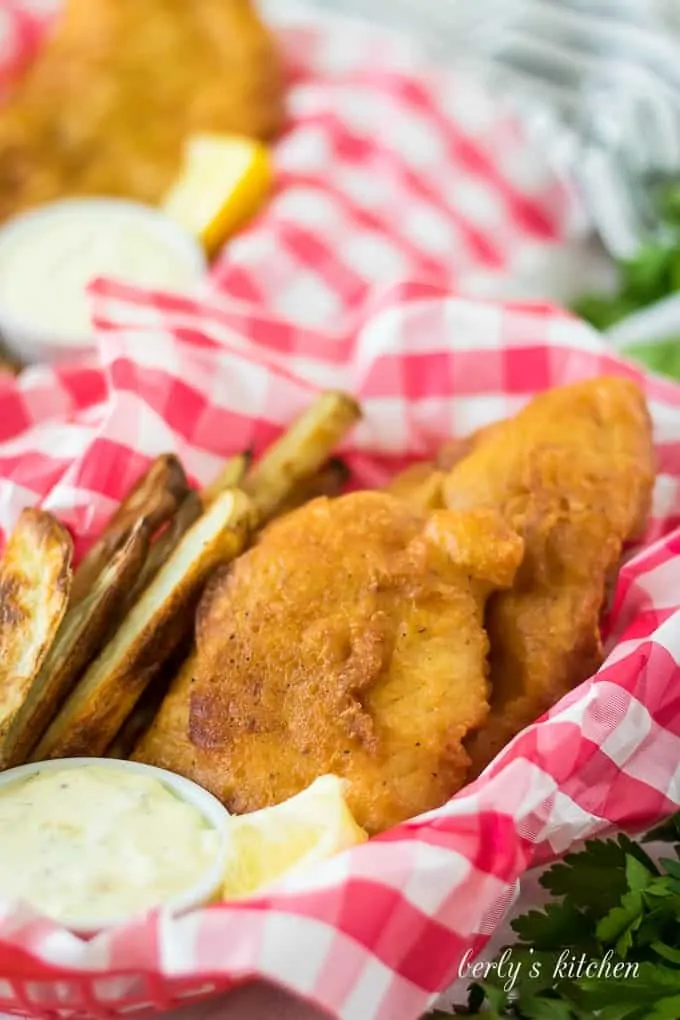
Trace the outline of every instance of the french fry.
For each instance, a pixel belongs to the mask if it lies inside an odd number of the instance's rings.
[[[218,563],[231,561],[243,549],[252,521],[252,507],[248,498],[236,489],[221,495],[187,532],[123,621],[100,655],[94,660],[44,735],[33,755],[32,760],[79,755],[101,755],[105,753],[145,689],[184,637],[186,622],[191,619],[197,598],[209,574]]]
[[[57,713],[83,671],[98,652],[123,615],[127,594],[144,562],[148,547],[148,530],[141,519],[124,545],[114,553],[112,560],[96,579],[91,590],[80,603],[69,607],[48,653],[20,709],[16,714],[9,728],[0,738],[0,767],[7,768],[25,761]]]
[[[246,451],[228,460],[216,478],[202,490],[201,497],[204,507],[208,507],[218,495],[231,488],[238,487],[243,480],[252,460],[252,455],[251,451]]]
[[[130,591],[126,605],[129,609],[137,600],[156,575],[162,565],[166,561],[178,544],[182,537],[201,515],[203,508],[200,496],[194,491],[190,491],[173,515],[164,531],[158,536],[149,549],[146,559]]]
[[[169,520],[190,490],[184,469],[176,456],[169,454],[157,457],[148,470],[133,487],[110,519],[102,534],[83,558],[74,574],[71,595],[72,605],[80,602],[90,590],[97,578],[105,568],[114,552],[126,542],[140,520],[145,520],[151,534]]]
[[[291,425],[289,429],[270,447],[246,475],[241,487],[251,497],[262,520],[268,520],[289,499],[297,484],[311,477],[322,467],[337,444],[362,415],[358,404],[346,394],[332,391],[325,393]]]
[[[314,475],[301,481],[294,486],[287,499],[280,504],[276,513],[280,514],[288,512],[301,506],[313,499],[323,496],[332,498],[340,495],[350,476],[350,472],[344,461],[340,458],[332,458]]]
[[[68,533],[50,513],[36,508],[27,508],[22,511],[16,526],[9,538],[0,565],[0,740],[4,737],[22,707],[47,655],[67,609],[72,578],[73,543]]]

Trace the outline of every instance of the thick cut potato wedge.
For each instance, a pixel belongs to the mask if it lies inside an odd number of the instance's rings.
[[[22,510],[17,524],[7,543],[0,565],[0,741],[4,737],[24,703],[58,630],[67,608],[72,578],[71,568],[73,545],[69,534],[50,513],[34,508]]]
[[[144,520],[151,535],[164,524],[168,522],[190,490],[183,467],[176,456],[169,454],[159,456],[133,487],[110,519],[102,534],[83,558],[74,574],[71,596],[72,605],[80,602],[89,592],[97,578],[106,567],[113,553],[125,543],[140,520]]]
[[[297,483],[292,489],[289,495],[278,507],[277,514],[282,514],[299,507],[313,499],[323,496],[331,498],[336,497],[341,494],[350,477],[350,470],[341,458],[331,458],[316,474]]]
[[[201,491],[201,498],[204,506],[208,507],[218,495],[227,490],[239,486],[243,480],[252,460],[252,454],[248,450],[229,459],[215,479]]]
[[[147,557],[133,585],[126,604],[126,608],[130,608],[138,599],[154,578],[163,564],[167,560],[179,543],[183,536],[201,515],[203,508],[200,497],[197,492],[191,490],[177,509],[166,527],[149,548]]]
[[[0,767],[7,768],[24,762],[57,713],[83,671],[96,655],[123,615],[129,590],[134,583],[144,563],[148,547],[148,530],[141,520],[126,542],[113,556],[112,560],[95,581],[91,590],[79,604],[69,607],[50,649],[23,703],[5,734],[0,736]]]
[[[262,520],[268,520],[288,500],[298,484],[316,474],[328,459],[335,447],[362,415],[356,400],[343,393],[330,391],[324,394],[290,426],[288,430],[268,449],[248,473],[242,484],[243,490],[251,497]]]
[[[239,554],[245,544],[252,521],[252,505],[244,494],[234,490],[221,495],[189,530],[137,602],[127,614],[113,637],[90,666],[38,745],[31,760],[80,755],[101,755],[106,752],[145,689],[181,641],[191,623],[197,598],[208,576],[218,563],[227,562]]]

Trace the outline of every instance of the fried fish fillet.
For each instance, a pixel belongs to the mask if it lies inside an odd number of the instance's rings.
[[[482,622],[485,600],[492,589],[510,584],[522,556],[522,541],[493,511],[424,514],[386,493],[365,492],[314,500],[270,524],[256,545],[229,569],[218,570],[197,611],[197,653],[181,674],[135,757],[162,764],[203,784],[238,814],[281,802],[309,785],[318,776],[331,772],[350,780],[349,804],[359,824],[373,834],[444,802],[464,784],[470,763],[461,741],[487,717],[487,639]]]
[[[432,462],[425,461],[415,463],[394,477],[385,490],[406,501],[415,508],[426,510],[441,509],[443,505],[442,486],[446,475]]]
[[[66,612],[71,582],[72,541],[68,533],[50,513],[36,508],[28,508],[23,510],[6,546],[0,565],[0,744],[25,701]]]
[[[655,472],[650,419],[642,392],[631,381],[605,377],[549,391],[535,399],[513,419],[484,428],[459,447],[461,457],[451,470],[443,488],[448,507],[459,511],[478,506],[497,509],[525,540],[525,557],[512,589],[495,595],[488,604],[487,623],[491,644],[492,707],[488,723],[468,743],[475,773],[480,771],[511,737],[599,667],[602,657],[599,623],[608,588],[615,580],[624,543],[640,534],[648,513]]]
[[[283,117],[282,68],[276,44],[248,0],[66,0],[53,34],[0,113],[0,221],[22,209],[64,196],[111,195],[158,203],[176,176],[181,163],[183,142],[189,135],[204,131],[228,132],[266,139],[278,131]]]

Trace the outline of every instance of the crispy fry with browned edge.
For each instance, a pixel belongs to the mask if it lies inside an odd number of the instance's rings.
[[[179,543],[182,537],[198,519],[203,511],[201,499],[197,492],[190,491],[178,508],[166,527],[153,543],[149,549],[147,557],[141,569],[126,603],[127,608],[131,607],[138,599],[154,578],[162,565],[169,557]]]
[[[196,601],[208,576],[218,563],[228,562],[240,553],[245,543],[252,520],[252,507],[248,498],[236,489],[221,495],[183,537],[179,544],[135,605],[128,613],[113,637],[90,666],[38,745],[32,760],[79,755],[101,755],[106,751],[146,687],[185,635],[184,623],[193,613]]]
[[[239,486],[252,462],[252,454],[249,450],[230,458],[215,479],[201,491],[201,497],[204,507],[208,507],[218,495],[227,490]]]
[[[331,458],[317,473],[310,477],[302,480],[294,486],[289,495],[277,508],[277,513],[281,514],[297,508],[313,499],[323,496],[331,498],[339,496],[350,478],[349,468],[341,458]]]
[[[268,520],[291,495],[298,483],[313,476],[327,460],[337,444],[361,417],[361,411],[356,401],[345,393],[330,391],[320,396],[263,455],[247,474],[242,487],[252,499],[263,520]]]
[[[28,508],[23,510],[8,541],[0,565],[0,739],[4,737],[24,702],[51,646],[67,608],[72,577],[71,567],[73,551],[73,543],[67,531],[50,513],[36,508]]]
[[[144,519],[151,534],[168,521],[189,492],[189,485],[182,465],[177,457],[171,454],[165,454],[156,458],[147,471],[135,484],[113,515],[101,535],[83,558],[74,574],[71,595],[71,604],[77,604],[86,596],[116,550],[126,542],[140,520]]]
[[[98,652],[123,615],[127,594],[144,562],[148,547],[148,530],[141,519],[124,545],[115,552],[111,561],[96,580],[91,590],[79,604],[70,606],[23,704],[6,733],[0,739],[0,767],[5,768],[24,763],[70,693],[79,677]]]

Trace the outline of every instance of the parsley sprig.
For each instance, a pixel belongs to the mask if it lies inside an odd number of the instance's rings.
[[[600,330],[606,330],[625,317],[638,311],[673,293],[680,291],[680,183],[657,190],[656,202],[662,227],[659,238],[644,243],[632,258],[617,262],[618,278],[618,290],[612,295],[586,294],[574,303],[573,310]]]
[[[647,835],[644,843],[663,841],[669,845],[669,856],[655,862],[641,845],[622,834],[615,839],[588,841],[582,850],[568,855],[544,873],[540,882],[553,898],[543,909],[530,911],[511,923],[519,941],[509,948],[515,979],[510,982],[508,966],[503,974],[492,971],[486,979],[470,986],[467,1008],[456,1011],[459,1016],[482,1015],[490,1020],[506,1017],[537,1020],[680,1020],[680,813]]]
[[[674,185],[658,191],[657,200],[662,228],[660,238],[644,244],[632,258],[617,263],[618,286],[613,294],[586,294],[573,303],[572,310],[600,331],[605,331],[626,317],[644,309],[660,300],[680,291],[680,185]],[[623,353],[658,373],[680,380],[680,335],[647,343],[630,345]]]

